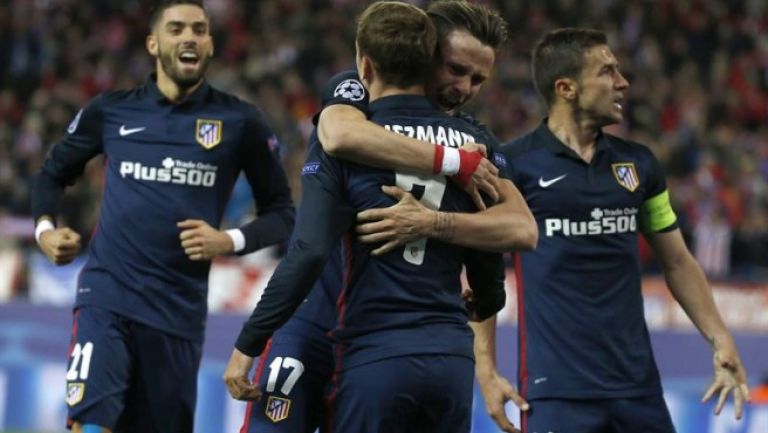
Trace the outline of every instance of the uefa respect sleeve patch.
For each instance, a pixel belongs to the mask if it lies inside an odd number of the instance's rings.
[[[677,221],[676,215],[671,207],[668,190],[664,190],[663,192],[645,201],[642,206],[641,213],[641,230],[645,233],[651,233],[658,232],[671,226]]]
[[[320,168],[320,163],[318,162],[307,162],[303,167],[301,173],[302,176],[308,175],[312,175],[317,174]]]

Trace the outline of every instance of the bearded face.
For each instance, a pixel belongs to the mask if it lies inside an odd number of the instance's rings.
[[[205,11],[194,5],[178,5],[166,8],[153,28],[152,34],[148,37],[147,46],[150,53],[158,59],[158,76],[168,79],[182,89],[191,87],[197,84],[202,80],[213,52],[213,43],[209,28],[209,21]]]
[[[180,43],[176,45],[166,44],[161,43],[158,49],[158,58],[163,72],[174,82],[181,88],[188,88],[198,83],[203,78],[211,57],[209,53],[203,52],[200,46],[194,43]]]

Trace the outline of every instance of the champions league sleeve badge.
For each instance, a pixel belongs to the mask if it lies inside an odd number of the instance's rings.
[[[363,85],[360,81],[353,79],[346,79],[336,86],[333,96],[336,98],[348,99],[352,101],[360,101],[364,99],[367,94]]]

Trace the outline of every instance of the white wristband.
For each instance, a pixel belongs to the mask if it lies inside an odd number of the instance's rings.
[[[244,235],[241,230],[237,229],[230,229],[225,232],[231,239],[233,243],[235,253],[242,251],[246,245],[246,241]]]
[[[37,243],[39,243],[41,234],[46,231],[55,229],[55,227],[51,221],[46,219],[42,219],[37,225],[35,229],[35,239]]]
[[[444,150],[444,154],[442,163],[442,167],[440,173],[447,176],[451,176],[458,173],[460,168],[460,154],[459,149],[446,147]]]

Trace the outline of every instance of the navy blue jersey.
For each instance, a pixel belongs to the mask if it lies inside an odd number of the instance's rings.
[[[295,317],[330,331],[336,326],[338,316],[337,301],[344,274],[344,263],[349,252],[349,245],[342,242],[334,250],[330,257],[327,265],[316,285],[295,313]],[[350,105],[368,115],[368,92],[360,81],[357,71],[350,69],[335,75],[325,84],[321,98],[323,108],[338,104]],[[476,252],[467,257],[466,265],[471,288],[481,284],[484,278],[483,274],[496,274],[499,281],[503,281],[504,275],[503,262],[499,254]],[[460,113],[456,117],[472,125],[478,142],[486,144],[491,150],[491,158],[500,169],[500,175],[506,177],[506,159],[497,151],[500,146],[495,136],[471,116],[465,113]],[[486,301],[488,306],[481,316],[487,316],[499,308],[497,304],[504,302],[503,285],[495,284],[502,289],[492,296],[477,301]],[[428,141],[436,142],[436,137],[416,136],[417,130],[406,130],[399,128],[393,128],[396,132]],[[456,139],[452,142],[442,143],[456,147]],[[313,135],[311,141],[317,140],[317,135]]]
[[[552,134],[545,121],[539,128],[504,147],[512,179],[525,198],[537,222],[540,235],[536,250],[519,253],[517,267],[520,302],[520,388],[526,398],[582,398],[633,397],[660,393],[659,380],[644,319],[637,231],[651,232],[669,230],[677,227],[674,214],[669,207],[664,176],[655,158],[646,147],[601,132],[597,139],[595,155],[588,164]]]
[[[79,277],[76,306],[98,305],[150,326],[187,338],[201,339],[206,315],[207,280],[210,263],[189,260],[180,244],[178,222],[189,218],[202,219],[217,228],[232,188],[240,172],[244,171],[253,191],[260,218],[244,229],[247,249],[252,250],[287,239],[293,223],[293,209],[286,177],[272,149],[276,147],[276,139],[256,107],[204,84],[181,104],[170,104],[161,93],[152,77],[145,85],[132,90],[106,93],[92,100],[77,116],[68,129],[68,133],[51,151],[36,182],[33,206],[36,218],[44,214],[55,215],[58,198],[64,186],[72,184],[81,173],[87,161],[97,154],[105,154],[105,184],[98,225],[89,247],[89,259]]]
[[[313,134],[306,165],[302,169],[303,197],[292,242],[287,255],[279,265],[259,303],[240,334],[236,346],[241,352],[254,356],[260,353],[269,335],[286,320],[299,305],[323,269],[329,254],[338,259],[338,266],[326,268],[341,284],[317,285],[301,309],[318,314],[313,318],[308,314],[301,315],[311,320],[324,321],[332,314],[336,327],[333,336],[347,348],[345,367],[385,357],[417,353],[439,353],[472,356],[472,335],[466,324],[466,311],[460,297],[460,275],[464,261],[470,261],[475,252],[434,240],[423,239],[378,258],[369,256],[371,247],[358,242],[352,229],[357,212],[369,208],[390,206],[395,202],[381,191],[381,185],[398,185],[432,207],[447,211],[474,211],[474,206],[468,195],[442,177],[421,177],[339,161],[325,153]],[[483,135],[481,131],[461,120],[441,113],[422,96],[388,96],[369,105],[371,120],[391,130],[431,136],[441,144],[458,147],[466,141],[478,141]],[[468,270],[470,281],[477,290],[503,291],[503,269],[493,260],[475,260],[475,271]]]

